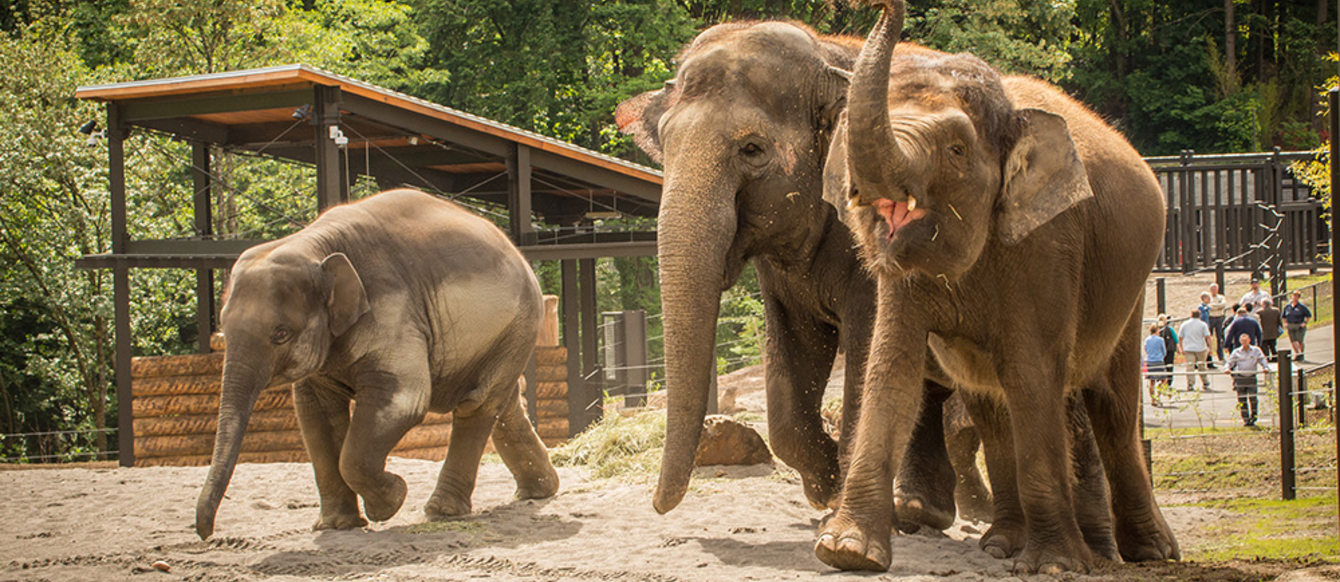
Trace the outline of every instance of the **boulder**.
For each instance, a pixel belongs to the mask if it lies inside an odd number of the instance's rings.
[[[716,465],[751,465],[772,462],[772,456],[769,449],[757,431],[745,424],[730,417],[719,415],[712,415],[705,418],[702,436],[696,453],[695,466]]]

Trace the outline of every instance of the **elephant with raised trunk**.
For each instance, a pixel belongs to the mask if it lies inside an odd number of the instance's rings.
[[[620,104],[616,117],[622,130],[665,168],[665,180],[658,224],[658,244],[664,316],[668,415],[667,439],[654,506],[662,514],[678,505],[686,490],[716,365],[713,353],[720,296],[751,260],[758,275],[767,320],[765,353],[768,426],[776,456],[799,472],[807,499],[817,507],[831,506],[838,497],[847,445],[857,420],[863,372],[874,314],[874,281],[859,263],[854,239],[822,197],[822,170],[834,125],[845,106],[849,70],[860,47],[860,38],[818,36],[804,26],[781,22],[743,22],[718,25],[701,33],[681,55],[675,80]],[[955,473],[949,463],[937,407],[927,407],[899,487],[899,515],[908,529],[924,524],[941,530],[953,522]],[[824,433],[819,405],[838,348],[847,354],[840,442]],[[979,494],[970,515],[989,513],[987,501]],[[939,403],[949,392],[930,385],[928,401]],[[971,450],[963,466],[969,478],[974,456]]]
[[[361,496],[368,520],[388,520],[400,509],[408,489],[404,479],[385,470],[386,457],[402,436],[429,412],[453,412],[452,435],[436,489],[424,509],[430,519],[468,514],[480,459],[489,436],[517,482],[518,498],[545,498],[557,492],[559,478],[520,404],[519,379],[535,345],[542,316],[540,288],[526,260],[496,226],[452,203],[414,190],[393,190],[329,210],[311,224],[293,235],[246,250],[233,266],[220,324],[227,342],[217,436],[210,470],[197,504],[196,531],[203,540],[213,533],[215,515],[235,466],[248,421],[259,392],[269,386],[293,382],[294,403],[306,449],[312,461],[320,497],[320,514],[315,529],[345,529],[367,525],[357,506]]]
[[[1074,494],[1066,402],[1082,398],[1111,491],[1111,506],[1119,555],[1131,561],[1177,558],[1178,547],[1154,499],[1139,440],[1140,392],[1139,338],[1144,284],[1158,255],[1164,229],[1164,197],[1152,173],[1123,137],[1078,103],[1042,81],[1020,77],[1005,78],[972,55],[926,55],[891,60],[903,20],[903,3],[884,1],[883,14],[858,58],[851,85],[847,115],[837,130],[826,168],[826,197],[849,208],[845,220],[860,242],[865,262],[878,278],[878,306],[862,410],[841,506],[820,531],[815,551],[821,560],[838,568],[884,570],[890,566],[890,495],[886,493],[911,430],[900,418],[920,405],[924,372],[932,362],[959,388],[1003,408],[1003,425],[988,421],[984,436],[989,459],[994,441],[1013,456],[988,466],[998,499],[996,520],[981,542],[993,555],[1017,556],[1015,569],[1029,571],[1086,570],[1096,562]],[[1002,515],[1000,499],[1019,505]]]

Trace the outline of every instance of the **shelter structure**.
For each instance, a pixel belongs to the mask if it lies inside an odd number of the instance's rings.
[[[81,87],[75,97],[105,102],[112,227],[111,252],[81,257],[76,263],[82,267],[114,270],[116,380],[119,408],[119,447],[122,466],[134,464],[131,394],[130,268],[193,269],[197,275],[197,322],[201,352],[209,351],[208,339],[215,328],[214,269],[228,269],[243,250],[265,241],[216,237],[212,225],[212,189],[220,187],[211,169],[211,151],[237,151],[310,164],[317,175],[312,189],[318,211],[349,200],[349,184],[362,176],[372,177],[382,189],[404,185],[483,201],[506,209],[508,235],[530,260],[560,260],[562,286],[560,307],[563,344],[567,347],[571,432],[578,432],[600,416],[601,394],[597,369],[596,257],[655,255],[655,231],[601,232],[592,227],[592,218],[616,215],[656,216],[663,178],[658,171],[387,89],[301,64],[195,76]],[[190,142],[194,216],[194,235],[181,239],[136,240],[127,223],[125,141],[135,131],[163,132]]]

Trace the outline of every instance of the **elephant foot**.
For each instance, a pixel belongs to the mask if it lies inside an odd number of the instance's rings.
[[[813,508],[821,510],[826,509],[835,509],[839,498],[840,485],[835,474],[827,477],[815,477],[802,475],[802,485],[807,500]]]
[[[351,514],[347,513],[343,513],[328,515],[322,514],[312,527],[313,531],[332,530],[342,530],[362,528],[369,523],[361,516],[356,512]]]
[[[547,471],[539,476],[517,479],[517,488],[515,494],[517,499],[541,499],[548,498],[556,494],[559,488],[559,478],[555,469],[550,465]],[[466,512],[468,513],[470,509],[467,502]]]
[[[397,475],[387,473],[389,480],[384,493],[378,494],[363,495],[365,512],[368,518],[375,522],[386,521],[395,515],[402,505],[407,493],[407,486],[404,480]]]
[[[847,512],[840,510],[823,525],[815,547],[815,555],[827,565],[843,570],[887,571],[891,562],[891,524],[863,524],[852,518]]]
[[[1046,542],[1030,540],[1013,565],[1013,573],[1018,574],[1030,574],[1035,573],[1052,575],[1068,572],[1088,573],[1094,563],[1094,559],[1087,546],[1070,536]]]
[[[952,502],[947,506],[930,503],[924,498],[918,495],[909,495],[900,491],[895,493],[895,512],[899,530],[908,533],[914,533],[924,526],[937,530],[944,530],[953,525],[955,517],[955,510]]]
[[[976,489],[961,483],[955,492],[955,504],[959,516],[965,520],[979,522],[991,522],[993,517],[993,504],[991,495],[983,486]]]
[[[1156,513],[1143,520],[1119,520],[1116,535],[1116,541],[1121,557],[1130,562],[1173,560],[1180,560],[1180,550],[1173,534],[1161,516]]]
[[[980,540],[979,545],[983,551],[997,559],[1006,559],[1016,555],[1023,549],[1026,541],[1026,532],[1022,519],[1000,519],[993,523]]]
[[[1121,562],[1122,560],[1118,549],[1118,545],[1111,519],[1105,515],[1102,520],[1080,515],[1079,524],[1085,543],[1095,558],[1110,562]]]
[[[429,520],[442,520],[469,515],[472,511],[472,506],[469,498],[446,494],[435,493],[424,506],[424,511]]]

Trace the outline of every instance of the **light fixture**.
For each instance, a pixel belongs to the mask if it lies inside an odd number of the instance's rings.
[[[92,135],[97,128],[97,120],[90,120],[78,128],[77,132],[87,135]]]
[[[291,117],[296,120],[302,120],[307,118],[310,114],[311,108],[311,104],[304,104],[293,111]]]

